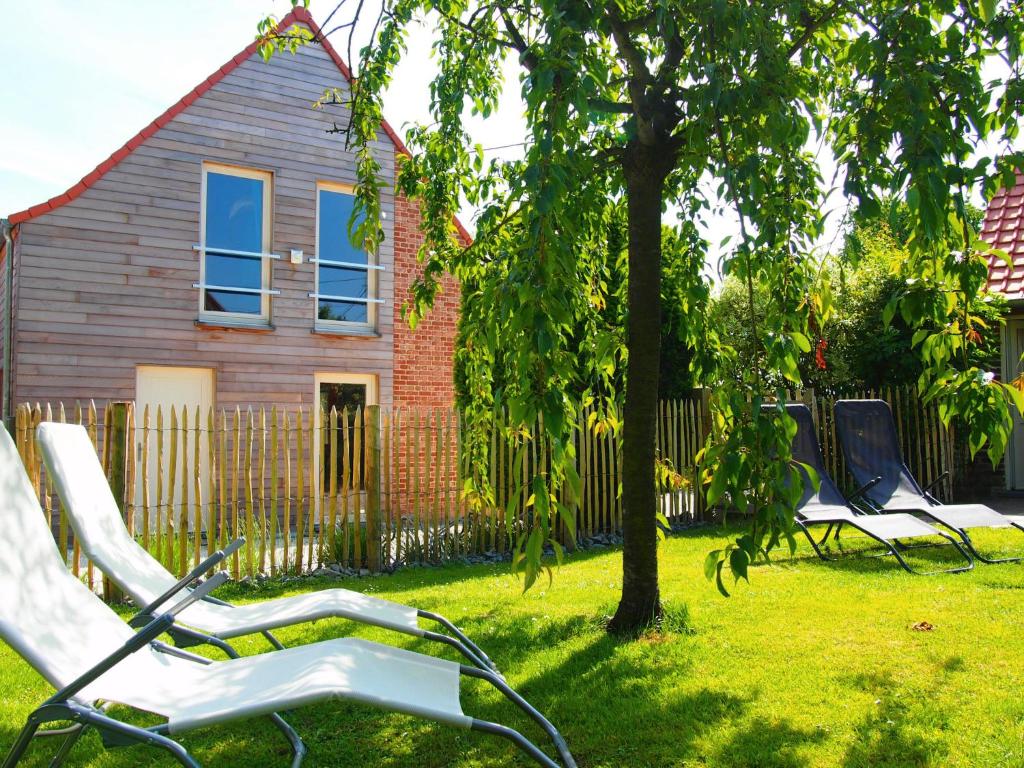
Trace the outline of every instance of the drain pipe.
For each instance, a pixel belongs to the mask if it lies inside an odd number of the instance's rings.
[[[2,402],[0,402],[0,417],[6,426],[12,427],[13,414],[11,405],[13,401],[11,388],[13,355],[12,342],[13,338],[12,327],[14,313],[12,300],[13,296],[14,258],[12,227],[8,219],[0,219],[0,229],[2,233],[4,245],[6,278],[4,297],[5,315],[2,319],[3,325],[3,347],[2,390]]]

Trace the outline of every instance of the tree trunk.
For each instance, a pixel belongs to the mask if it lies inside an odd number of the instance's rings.
[[[609,631],[623,633],[635,632],[660,620],[661,606],[658,580],[655,466],[655,441],[659,385],[661,333],[661,215],[664,177],[671,163],[667,148],[644,146],[634,142],[627,150],[624,166],[628,200],[628,278],[626,342],[628,353],[626,380],[622,466],[623,534],[623,585],[620,603],[608,626]]]

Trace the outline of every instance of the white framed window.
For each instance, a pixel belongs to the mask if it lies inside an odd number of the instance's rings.
[[[271,290],[271,261],[280,257],[269,252],[271,237],[272,174],[265,171],[208,163],[202,165],[200,241],[194,248],[200,253],[200,281],[193,286],[199,289],[199,317],[201,321],[226,322],[245,324],[268,324],[270,317],[270,296],[278,292]]]
[[[316,254],[312,260],[316,268],[314,292],[309,295],[314,301],[314,329],[330,331],[374,332],[377,326],[377,306],[383,302],[378,296],[378,272],[384,268],[377,264],[376,256],[353,244],[348,230],[355,201],[354,188],[350,185],[320,181],[317,185]]]

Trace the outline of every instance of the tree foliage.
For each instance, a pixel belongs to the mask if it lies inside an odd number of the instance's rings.
[[[810,257],[823,230],[822,210],[829,186],[820,176],[815,147],[828,147],[843,175],[842,193],[865,215],[879,215],[883,200],[904,196],[909,213],[905,286],[886,308],[916,330],[911,342],[923,359],[922,381],[946,421],[959,414],[969,423],[971,448],[1001,452],[1011,428],[1007,403],[1022,404],[1016,392],[984,378],[967,356],[971,301],[985,281],[987,248],[969,224],[965,202],[972,187],[1010,181],[1022,157],[1008,149],[1018,130],[1024,86],[1020,75],[1021,6],[997,1],[792,0],[758,3],[663,0],[385,0],[374,9],[372,42],[362,50],[353,88],[330,94],[350,107],[347,139],[357,156],[359,233],[371,248],[379,243],[381,164],[371,148],[382,118],[382,100],[415,19],[428,17],[439,71],[430,86],[432,123],[408,131],[412,158],[399,169],[398,188],[420,201],[424,219],[423,273],[408,315],[414,325],[428,310],[446,270],[480,293],[471,360],[465,367],[468,386],[482,397],[468,411],[469,424],[486,420],[498,399],[519,425],[542,418],[552,443],[550,472],[532,477],[527,488],[533,525],[516,544],[516,563],[529,587],[542,569],[541,554],[558,517],[571,526],[572,510],[561,507],[556,489],[579,487],[573,468],[573,433],[581,407],[572,385],[581,378],[602,382],[625,370],[623,419],[623,593],[611,627],[630,630],[659,617],[654,437],[661,339],[662,225],[669,222],[693,246],[687,281],[696,299],[680,316],[679,333],[695,351],[691,368],[703,372],[739,353],[718,341],[703,307],[701,219],[714,207],[727,206],[739,217],[740,235],[725,246],[724,271],[745,287],[750,308],[763,291],[765,312],[751,322],[752,347],[741,378],[717,388],[712,399],[714,432],[700,459],[709,500],[751,510],[749,532],[708,561],[709,574],[745,577],[749,563],[792,535],[794,468],[787,463],[792,422],[781,409],[761,413],[773,381],[801,384],[799,358],[832,311],[831,291]],[[528,138],[521,159],[486,159],[466,130],[469,115],[489,116],[498,104],[506,61],[517,63]],[[618,206],[627,207],[627,290],[624,335],[595,321],[595,309],[609,300],[603,242]],[[452,218],[465,202],[478,210],[474,244],[461,249],[454,238]],[[264,20],[260,47],[266,56],[292,43],[289,33]],[[977,150],[982,139],[1007,150],[996,163]],[[585,328],[588,354],[579,355],[579,328]],[[490,387],[495,369],[502,370],[503,388]],[[352,14],[367,13],[371,4],[359,2]],[[482,456],[487,446],[469,444],[470,452]]]
[[[905,206],[893,206],[892,215],[855,222],[848,230],[841,252],[825,257],[822,266],[833,292],[833,309],[829,323],[817,324],[809,352],[802,353],[798,363],[803,386],[837,394],[916,384],[925,367],[911,344],[915,330],[897,315],[887,325],[884,321],[885,307],[902,291],[907,277],[901,273],[910,257],[906,244],[908,218]],[[969,302],[973,333],[968,344],[968,364],[993,373],[1000,370],[1000,331],[1008,305],[1000,295],[984,293]],[[721,337],[737,350],[738,365],[749,359],[753,343],[744,286],[734,278],[725,281],[713,300],[712,312]],[[755,299],[755,312],[763,318],[767,298],[763,290],[758,290]],[[722,365],[715,375],[739,380],[739,372],[729,365]],[[980,227],[981,211],[971,210],[972,227]],[[782,380],[773,384],[786,386]]]
[[[663,229],[663,276],[661,288],[661,345],[659,387],[659,399],[682,398],[691,395],[696,383],[691,365],[694,352],[686,333],[686,318],[694,304],[704,306],[708,301],[708,285],[692,279],[700,270],[691,263],[694,259],[703,259],[703,252],[694,252],[689,244],[671,226]],[[613,339],[619,351],[624,350],[623,330],[625,326],[626,290],[628,284],[626,226],[624,211],[619,209],[611,218],[603,245],[605,263],[600,288],[603,299],[592,304],[593,317],[580,323],[572,343],[579,357],[578,375],[572,386],[572,397],[579,399],[594,393],[613,401],[621,408],[624,385],[622,364],[617,365],[610,377],[595,374],[596,366],[583,358],[595,352],[587,339],[594,323]],[[477,281],[462,284],[454,363],[456,400],[460,407],[471,407],[473,399],[488,398],[490,390],[502,390],[505,384],[501,369],[493,368],[489,389],[472,391],[466,368],[477,354],[475,337],[481,312],[487,312],[486,295]]]

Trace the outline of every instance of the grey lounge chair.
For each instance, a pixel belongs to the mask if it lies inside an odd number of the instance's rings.
[[[863,497],[875,511],[890,511],[918,512],[954,531],[976,558],[986,563],[1013,562],[1022,558],[990,559],[979,552],[967,532],[971,528],[1016,528],[1024,532],[1024,520],[1004,515],[982,504],[943,504],[929,492],[938,480],[925,489],[919,485],[904,461],[892,412],[885,400],[838,400],[834,407],[836,427],[848,469],[858,484],[872,484]]]
[[[855,510],[835,485],[827,472],[809,408],[802,404],[786,404],[786,411],[796,421],[797,429],[792,446],[792,459],[814,469],[820,480],[819,490],[815,491],[805,470],[800,468],[804,483],[804,492],[795,512],[795,522],[804,534],[819,557],[827,561],[837,560],[822,549],[831,534],[837,539],[843,527],[852,528],[883,546],[907,572],[923,574],[960,572],[973,569],[973,562],[969,554],[948,534],[908,514],[864,515]],[[902,555],[906,550],[923,546],[936,546],[936,544],[906,545],[903,540],[919,539],[924,537],[939,537],[954,548],[966,560],[966,565],[954,568],[923,572],[914,569]],[[809,528],[817,525],[826,525],[827,529],[820,541],[816,541]]]
[[[177,579],[129,535],[86,430],[81,425],[44,423],[38,426],[37,435],[43,458],[84,554],[111,580],[132,599],[141,612],[135,623],[144,623],[153,613],[148,607],[176,583]],[[271,633],[271,629],[332,617],[339,617],[437,641],[455,648],[480,669],[498,671],[486,654],[443,616],[345,589],[335,588],[294,596],[235,606],[211,597],[188,606],[171,636],[181,648],[208,641],[231,655],[236,655],[226,640],[259,632],[278,649],[283,647]],[[448,635],[420,628],[419,617],[438,623],[448,631]]]
[[[147,745],[165,750],[183,767],[198,768],[199,762],[173,737],[195,728],[266,715],[291,743],[294,768],[299,767],[306,750],[300,738],[276,712],[342,698],[507,738],[546,768],[558,768],[558,764],[517,731],[463,714],[459,698],[462,677],[485,679],[534,719],[553,740],[565,768],[576,766],[559,732],[492,672],[356,638],[335,639],[250,657],[213,661],[161,643],[156,638],[175,627],[177,615],[194,605],[227,577],[220,573],[188,593],[176,604],[167,600],[155,606],[153,617],[137,634],[65,567],[9,434],[0,425],[0,529],[4,534],[4,546],[0,551],[0,636],[57,690],[31,714],[2,764],[2,768],[15,767],[36,735],[66,736],[51,765],[58,766],[86,728],[98,731],[108,746]],[[112,718],[97,703],[117,703],[160,716],[165,722],[146,729]],[[202,563],[204,573],[225,558],[220,551]],[[45,724],[72,721],[71,727],[47,732],[39,731]],[[187,580],[167,594],[178,597]]]

